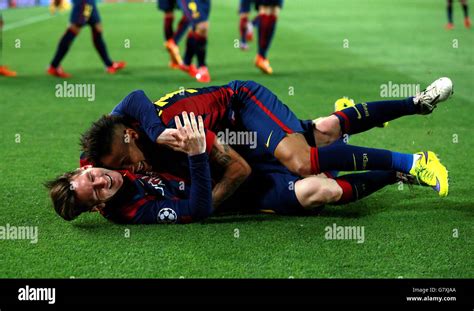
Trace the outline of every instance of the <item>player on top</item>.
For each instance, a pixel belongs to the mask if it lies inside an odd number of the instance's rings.
[[[3,28],[3,20],[1,12],[0,13],[0,75],[8,77],[14,77],[18,74],[14,71],[10,70],[7,66],[3,65],[2,66],[3,39],[2,41],[3,36],[3,32],[2,34]]]
[[[447,29],[450,30],[454,29],[453,16],[453,0],[447,0],[447,11],[448,23],[446,26]],[[468,5],[467,0],[459,0],[460,3],[462,7],[464,15],[464,24],[466,28],[470,28],[471,26],[471,22],[468,11]]]
[[[439,102],[446,100],[452,94],[452,82],[447,78],[441,78],[432,83],[426,90],[416,96],[401,100],[362,103],[339,111],[328,117],[311,120],[300,120],[272,93],[261,85],[251,81],[232,81],[227,86],[185,90],[174,92],[164,96],[153,105],[141,90],[132,92],[113,110],[112,114],[125,115],[139,121],[150,141],[174,147],[176,139],[173,135],[174,117],[183,111],[190,111],[204,116],[206,128],[216,132],[229,128],[235,131],[247,131],[257,133],[257,143],[254,149],[245,145],[235,146],[236,150],[252,166],[254,162],[277,160],[298,176],[306,176],[333,170],[351,171],[364,170],[391,170],[413,175],[423,182],[431,186],[442,196],[448,195],[448,176],[446,168],[441,164],[433,152],[422,152],[415,154],[407,154],[378,149],[359,147],[336,143],[345,134],[351,135],[365,131],[386,122],[406,115],[431,113]],[[127,148],[121,148],[121,154],[109,155],[112,149],[106,146],[99,157],[106,166],[112,165],[104,162],[104,157],[126,159],[120,167],[135,166],[147,159],[135,144],[128,144]]]
[[[206,62],[207,43],[209,23],[209,17],[211,5],[211,0],[180,0],[178,3],[181,9],[191,24],[192,29],[189,31],[186,44],[186,49],[184,55],[183,62],[180,67],[184,71],[199,82],[206,83],[211,82],[211,77]],[[197,67],[192,63],[195,55],[197,59]]]
[[[56,76],[62,78],[69,78],[71,75],[65,72],[60,65],[75,38],[79,33],[84,25],[87,24],[91,27],[93,43],[103,62],[106,67],[106,72],[110,74],[114,74],[119,70],[125,67],[125,62],[114,62],[110,59],[102,34],[102,27],[98,10],[96,4],[96,0],[72,0],[73,6],[70,18],[70,24],[59,43],[55,54],[47,71],[48,75]]]
[[[163,21],[164,19],[164,26],[165,46],[168,51],[170,55],[171,60],[169,64],[169,68],[179,69],[183,62],[180,55],[178,44],[190,24],[185,14],[183,14],[178,24],[178,26],[175,32],[173,31],[174,11],[177,7],[177,0],[158,0],[158,9],[164,12]]]
[[[273,70],[271,66],[267,57],[268,50],[272,42],[280,9],[281,9],[283,4],[283,0],[256,0],[257,2],[259,12],[258,29],[258,52],[255,60],[255,64],[263,73],[268,74],[272,74]]]

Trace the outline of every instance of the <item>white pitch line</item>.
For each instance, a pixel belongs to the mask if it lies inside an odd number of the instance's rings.
[[[54,16],[48,13],[49,14],[45,14],[31,17],[14,23],[4,25],[3,30],[4,32],[18,28],[32,24],[49,19],[53,17],[55,17]]]

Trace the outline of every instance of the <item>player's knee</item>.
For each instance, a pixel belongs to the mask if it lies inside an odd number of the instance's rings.
[[[81,26],[76,24],[71,24],[69,27],[70,30],[77,35],[81,30]]]
[[[311,175],[311,166],[309,156],[308,159],[303,159],[298,156],[296,156],[289,160],[286,165],[289,170],[295,174],[299,175],[300,176],[306,176]]]
[[[196,30],[195,30],[198,35],[205,37],[207,37],[208,29],[208,22],[201,22],[196,25]]]
[[[342,190],[337,184],[337,183],[332,184],[330,181],[329,183],[325,183],[325,185],[320,187],[317,192],[316,191],[312,199],[312,203],[314,206],[318,206],[333,203],[338,201],[342,195]]]
[[[93,32],[97,33],[101,33],[103,32],[103,28],[102,28],[101,24],[96,24],[92,26],[92,28]]]
[[[340,123],[336,116],[330,116],[324,118],[316,119],[313,123],[316,129],[316,140],[319,146],[321,144],[325,145],[330,144],[339,139],[341,135]]]
[[[343,193],[343,192],[342,188],[338,185],[336,181],[332,179],[330,179],[329,181],[328,179],[327,188],[326,186],[324,190],[325,192],[324,198],[325,200],[325,204],[333,203],[339,201]]]

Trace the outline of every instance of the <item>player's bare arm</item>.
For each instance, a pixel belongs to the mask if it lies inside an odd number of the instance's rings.
[[[216,208],[224,201],[233,194],[251,173],[251,169],[249,165],[236,151],[226,144],[221,144],[217,138],[216,138],[210,154],[210,158],[211,164],[217,165],[224,169],[224,172],[222,177],[213,189],[213,207]]]

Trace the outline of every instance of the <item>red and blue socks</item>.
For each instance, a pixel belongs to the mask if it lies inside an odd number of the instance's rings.
[[[417,107],[413,101],[413,96],[402,100],[394,100],[371,102],[356,104],[355,106],[346,108],[337,112],[333,113],[339,120],[342,133],[345,134],[355,134],[366,131],[374,127],[389,121],[408,115],[412,115],[417,113]]]
[[[385,170],[392,170],[405,173],[409,173],[415,162],[419,156],[415,154],[409,154],[394,152],[388,150],[362,147],[343,144],[333,144],[319,148],[311,147],[311,173],[316,174],[333,170],[344,171]]]
[[[54,57],[51,63],[51,67],[57,68],[66,54],[69,49],[71,44],[75,38],[77,34],[70,28],[68,28],[61,39],[59,43]]]
[[[241,16],[240,19],[239,27],[240,35],[240,42],[242,43],[246,43],[247,34],[248,30],[248,17],[246,16]]]
[[[201,67],[206,66],[206,60],[207,42],[207,38],[206,36],[202,36],[196,33],[196,53],[198,65],[198,67]]]
[[[194,56],[196,53],[196,36],[195,38],[196,33],[192,30],[188,33],[186,44],[186,48],[183,60],[185,65],[190,65]]]
[[[271,44],[274,34],[276,26],[277,16],[273,14],[270,15],[266,14],[259,14],[258,26],[259,40],[259,44],[258,53],[261,57],[266,58],[268,50]]]
[[[186,16],[185,17],[184,13],[178,24],[177,29],[174,34],[173,37],[174,40],[176,44],[178,44],[180,40],[181,40],[187,29],[190,23]]]
[[[202,36],[198,34],[198,33],[194,31],[190,31],[187,40],[186,49],[185,53],[184,60],[185,65],[190,65],[195,54],[197,57],[198,67],[206,66],[205,60],[206,56],[207,42],[207,37]]]
[[[353,202],[361,199],[383,188],[387,185],[393,184],[397,182],[397,176],[395,171],[370,171],[370,172],[351,174],[346,175],[336,178],[335,180],[342,189],[343,193],[340,199],[335,204],[343,204]]]
[[[452,0],[448,0],[447,5],[447,12],[448,22],[452,24],[453,22],[453,15]]]
[[[171,14],[165,14],[164,19],[164,30],[165,40],[167,41],[172,38],[173,38],[173,26],[174,16]]]
[[[93,27],[92,28],[92,32],[93,42],[96,49],[105,65],[108,67],[112,66],[113,63],[109,57],[105,43],[103,39],[102,33],[98,31]]]
[[[462,9],[463,9],[464,17],[464,18],[468,18],[469,17],[468,8],[467,2],[463,3],[461,3]]]

